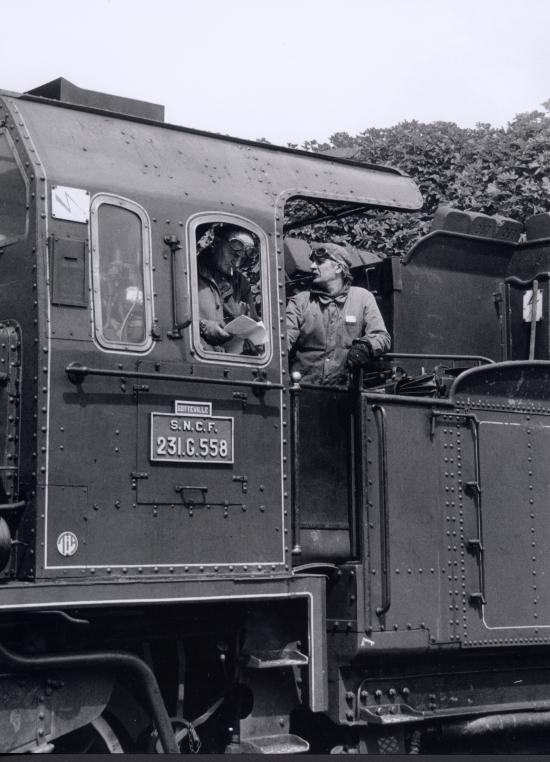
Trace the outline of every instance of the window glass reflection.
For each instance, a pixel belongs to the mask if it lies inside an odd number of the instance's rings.
[[[101,204],[98,213],[98,241],[97,252],[99,259],[99,281],[100,325],[96,327],[104,344],[135,344],[142,345],[146,340],[146,325],[144,307],[144,276],[142,223],[140,218],[131,211],[109,204]]]

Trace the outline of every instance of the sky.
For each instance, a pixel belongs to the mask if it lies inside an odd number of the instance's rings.
[[[452,121],[467,127],[483,121],[502,127],[518,113],[539,109],[550,97],[550,0],[249,0],[4,0],[0,0],[0,89],[22,92],[62,76],[81,87],[163,104],[170,123],[251,139],[263,138],[279,144],[325,141],[338,131],[355,135],[370,127],[388,127],[407,120]]]

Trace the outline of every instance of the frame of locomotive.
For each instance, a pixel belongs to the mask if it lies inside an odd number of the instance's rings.
[[[548,533],[542,514],[547,482],[549,393],[548,282],[550,235],[519,244],[516,223],[466,214],[453,229],[452,215],[414,247],[402,264],[391,256],[369,272],[393,339],[392,370],[369,387],[313,388],[288,377],[284,315],[285,293],[307,270],[307,247],[286,239],[285,208],[290,200],[308,199],[320,212],[301,223],[374,209],[417,211],[423,202],[413,180],[397,170],[165,125],[159,107],[81,90],[61,80],[27,94],[0,93],[0,286],[0,562],[0,648],[8,706],[0,711],[1,751],[82,751],[77,735],[88,728],[85,747],[97,750],[178,751],[198,738],[190,716],[206,728],[201,740],[209,751],[411,751],[440,749],[477,738],[476,716],[487,721],[483,736],[508,742],[506,723],[531,730],[548,726],[550,667],[546,590],[537,540]],[[197,230],[213,222],[239,225],[258,239],[258,292],[268,339],[257,357],[216,353],[201,346],[198,316]],[[199,444],[176,437],[166,458],[152,440],[158,420],[188,421],[194,416]],[[205,690],[188,659],[227,674],[240,699],[225,702]],[[410,391],[431,360],[446,366],[436,372],[439,397],[400,390],[395,381],[405,363]],[[106,299],[123,272],[129,277],[130,306],[121,320],[104,321]],[[224,420],[224,446],[199,436]],[[521,450],[526,461],[507,478],[499,470]],[[536,318],[523,304],[528,293],[543,293]],[[76,709],[70,722],[59,711],[64,691]],[[118,672],[127,669],[138,686],[130,697]],[[108,627],[113,626],[115,650],[105,650]],[[356,260],[355,277],[365,283],[364,261]],[[516,587],[521,604],[505,597],[527,567]],[[19,728],[10,727],[10,711],[21,712]],[[123,705],[134,701],[137,714],[129,719]],[[22,698],[18,679],[38,701]]]

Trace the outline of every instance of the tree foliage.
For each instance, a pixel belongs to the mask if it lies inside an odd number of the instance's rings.
[[[529,215],[550,210],[550,100],[542,105],[544,110],[519,114],[504,128],[496,128],[484,123],[478,123],[475,128],[463,128],[448,122],[423,123],[410,120],[389,128],[370,128],[353,137],[343,132],[335,133],[326,144],[308,140],[302,147],[309,150],[345,149],[350,157],[370,163],[394,166],[408,173],[418,184],[425,202],[421,213],[412,215],[394,212],[370,213],[334,222],[313,225],[307,233],[317,240],[338,240],[382,254],[404,254],[417,239],[428,231],[435,209],[442,203],[459,209],[506,216],[523,222]]]

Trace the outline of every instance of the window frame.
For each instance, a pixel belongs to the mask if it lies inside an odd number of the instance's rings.
[[[91,303],[92,309],[92,335],[97,346],[103,351],[136,354],[145,354],[151,350],[154,342],[152,334],[152,327],[154,323],[152,264],[151,226],[147,212],[143,207],[133,200],[111,193],[98,193],[93,196],[90,203],[90,279],[92,295]],[[107,205],[126,210],[136,215],[141,223],[142,257],[143,295],[145,326],[145,337],[142,343],[115,342],[104,337],[101,322],[102,311],[100,282],[99,217],[99,210],[102,205]]]
[[[17,235],[10,236],[0,242],[0,249],[25,239],[27,238],[29,229],[29,214],[30,204],[29,197],[30,191],[28,178],[24,170],[23,164],[17,151],[16,146],[8,130],[5,127],[0,129],[0,137],[5,136],[8,147],[12,154],[25,190],[25,209],[24,207],[25,216],[24,231]]]
[[[192,348],[197,356],[203,361],[217,364],[243,366],[265,367],[271,362],[274,350],[271,320],[269,251],[268,238],[264,230],[250,219],[237,215],[221,212],[202,212],[194,215],[187,222],[187,233],[188,269],[190,276],[190,289],[191,311],[190,339]],[[262,298],[262,320],[268,337],[266,351],[264,355],[258,357],[254,356],[232,354],[205,349],[200,336],[199,324],[200,320],[198,298],[197,237],[196,233],[199,226],[213,223],[224,223],[244,228],[254,234],[259,241],[260,283]]]

